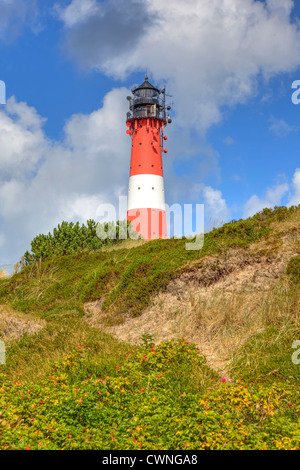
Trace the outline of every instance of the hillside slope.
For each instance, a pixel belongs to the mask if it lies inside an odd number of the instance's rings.
[[[6,346],[6,364],[0,366],[0,448],[78,448],[119,449],[144,448],[152,449],[191,448],[300,449],[299,423],[300,409],[299,390],[300,364],[291,357],[298,357],[293,345],[300,337],[299,317],[300,309],[300,207],[267,209],[246,220],[234,221],[206,234],[203,248],[198,251],[186,251],[185,240],[159,240],[147,243],[125,242],[110,250],[82,251],[72,255],[51,258],[28,266],[18,274],[0,280],[0,332]]]
[[[197,344],[212,366],[224,372],[225,366],[231,363],[237,352],[256,334],[267,334],[268,329],[288,324],[291,338],[297,339],[299,307],[299,283],[293,282],[287,272],[288,264],[300,258],[300,208],[279,207],[272,210],[267,209],[251,218],[228,224],[205,235],[204,247],[198,251],[186,251],[185,246],[186,240],[161,240],[140,244],[134,242],[134,247],[127,241],[116,250],[82,251],[75,255],[56,257],[26,267],[22,272],[7,279],[0,280],[0,302],[9,306],[6,321],[3,304],[1,313],[2,322],[12,321],[11,308],[26,315],[32,324],[35,319],[38,326],[43,319],[49,330],[54,325],[60,324],[61,336],[67,335],[72,325],[82,324],[81,331],[88,326],[113,335],[116,339],[131,343],[139,343],[143,334],[152,335],[155,342],[176,337],[184,336]],[[59,357],[59,351],[48,338],[50,350],[55,349],[54,357]],[[2,331],[3,338],[9,340],[6,334]],[[39,335],[45,335],[45,331],[40,331]]]
[[[298,260],[300,252],[300,221],[299,216],[284,222],[273,224],[271,233],[243,248],[230,248],[214,255],[207,255],[187,264],[183,273],[171,280],[164,290],[152,296],[150,303],[139,317],[133,318],[129,315],[123,324],[106,328],[102,320],[105,315],[101,308],[101,300],[85,303],[86,320],[92,326],[101,328],[124,341],[138,343],[142,334],[152,334],[155,343],[175,337],[186,337],[197,345],[207,357],[209,364],[224,374],[226,365],[232,361],[235,351],[243,347],[246,342],[258,333],[263,333],[270,326],[296,318],[300,311],[299,299],[294,299],[289,289],[290,280],[286,270],[291,260]]]

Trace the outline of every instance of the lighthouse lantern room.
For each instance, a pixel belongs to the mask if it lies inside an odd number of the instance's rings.
[[[167,124],[172,122],[170,116],[165,115],[171,108],[165,104],[166,90],[157,88],[150,84],[146,75],[144,83],[132,90],[133,96],[127,96],[130,110],[127,114],[127,132],[131,137],[132,141],[128,197],[127,220],[131,221],[132,229],[138,233],[143,239],[150,240],[167,237],[163,174],[162,153],[168,152],[162,144],[168,139],[164,134],[164,130]]]

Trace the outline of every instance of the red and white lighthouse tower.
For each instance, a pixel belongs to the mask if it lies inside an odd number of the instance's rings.
[[[167,238],[163,174],[162,153],[167,153],[167,149],[163,149],[163,142],[168,139],[164,134],[164,130],[167,124],[172,122],[170,116],[166,116],[166,112],[170,107],[165,105],[165,88],[160,90],[149,83],[147,74],[144,83],[132,90],[133,97],[128,96],[130,110],[127,114],[127,132],[131,137],[132,141],[128,199],[127,220],[131,221],[132,229],[148,241],[159,238]]]

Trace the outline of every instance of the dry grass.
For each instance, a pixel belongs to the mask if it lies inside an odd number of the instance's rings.
[[[9,274],[4,270],[6,269],[2,268],[0,270],[0,280],[3,279],[5,279],[9,277]]]
[[[119,339],[133,343],[139,343],[144,333],[152,334],[156,343],[176,337],[184,337],[198,345],[202,353],[206,355],[209,364],[221,373],[225,371],[227,365],[233,357],[235,351],[245,344],[252,336],[261,331],[267,326],[293,317],[295,308],[285,286],[281,284],[270,289],[253,292],[245,292],[241,291],[229,292],[215,286],[200,289],[192,288],[187,289],[185,295],[177,298],[173,293],[161,293],[155,298],[152,306],[148,307],[140,317],[129,319],[121,325],[105,328],[101,320],[101,312],[96,308],[92,314],[91,305],[89,305],[90,316],[87,320],[91,326],[97,326],[113,334]]]
[[[107,246],[103,246],[101,249],[101,251],[113,251],[123,249],[129,249],[137,247],[149,242],[146,240],[140,239],[136,239],[138,240],[128,238],[121,242],[111,246],[105,247]]]
[[[37,300],[44,295],[46,289],[53,283],[59,283],[61,279],[59,277],[57,273],[57,268],[54,262],[49,265],[44,264],[39,261],[35,264],[35,269],[31,271],[28,275],[28,281],[26,288],[26,295],[27,299],[32,300]]]
[[[31,315],[18,312],[14,311],[12,308],[5,305],[0,305],[0,336],[2,340],[8,341],[18,339],[22,337],[25,333],[31,335],[36,333],[42,329],[45,325],[45,321],[36,318]]]
[[[101,302],[91,302],[85,305],[86,320],[90,325],[113,334],[117,338],[130,343],[140,343],[142,334],[152,334],[156,343],[176,337],[184,337],[198,345],[202,353],[206,355],[209,364],[221,373],[225,373],[227,367],[237,351],[253,336],[270,325],[285,324],[287,329],[290,321],[299,321],[300,299],[290,295],[288,281],[284,273],[289,260],[300,252],[299,238],[299,214],[289,220],[276,224],[276,228],[268,238],[253,244],[247,249],[231,249],[222,256],[209,256],[188,264],[186,272],[171,282],[165,291],[161,292],[152,299],[152,303],[146,308],[140,317],[133,318],[125,317],[123,324],[111,325],[107,322],[108,312],[101,312]]]

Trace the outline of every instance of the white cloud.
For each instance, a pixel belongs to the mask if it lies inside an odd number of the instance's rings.
[[[287,182],[275,185],[275,186],[266,190],[265,196],[261,198],[256,195],[251,196],[251,198],[245,203],[244,208],[243,217],[246,218],[251,216],[265,208],[273,208],[274,206],[278,206],[283,205],[283,198],[287,196],[288,200],[287,207],[294,205],[296,206],[300,204],[300,168],[297,168],[294,173],[292,181],[290,184]]]
[[[92,16],[102,11],[101,6],[96,0],[74,0],[64,8],[57,2],[54,6],[54,10],[57,14],[60,20],[64,22],[67,27],[71,27],[77,24],[84,22]]]
[[[34,30],[38,29],[38,25],[37,21],[38,15],[38,0],[1,0],[0,7],[0,40],[7,42],[13,41],[21,32],[23,28],[30,26]]]
[[[209,216],[211,225],[217,227],[230,220],[231,211],[228,207],[226,202],[222,195],[221,190],[215,190],[209,186],[205,186],[202,193],[203,195],[203,199],[205,214]]]
[[[288,206],[296,205],[294,206],[296,206],[300,204],[300,168],[296,168],[295,172],[293,177],[292,186],[293,193],[289,201]]]
[[[269,120],[271,124],[269,130],[276,134],[279,137],[285,137],[291,133],[292,132],[297,132],[300,128],[296,126],[290,125],[284,120],[282,119],[278,119],[273,116]]]
[[[17,103],[14,97],[7,100],[6,112],[0,112],[0,182],[12,176],[23,178],[29,175],[36,170],[39,162],[48,149],[48,143],[43,132],[42,127],[44,120],[39,116],[34,108],[27,106],[24,102]]]
[[[63,219],[84,222],[89,218],[96,218],[96,211],[100,203],[117,204],[119,194],[126,195],[130,154],[130,141],[123,122],[119,117],[126,114],[126,100],[122,99],[129,93],[125,87],[111,91],[105,96],[102,107],[87,115],[73,115],[65,125],[65,136],[62,142],[52,141],[45,135],[42,128],[44,120],[38,114],[36,110],[25,103],[19,103],[14,97],[8,100],[7,107],[0,111],[0,207],[1,237],[5,236],[5,244],[1,247],[0,264],[12,262],[12,257],[21,256],[25,250],[30,248],[29,243],[38,233],[47,233]]]
[[[246,218],[250,217],[265,208],[271,208],[281,205],[282,199],[284,195],[286,195],[289,190],[289,183],[282,183],[275,186],[266,190],[265,197],[261,198],[256,195],[251,196],[251,198],[245,203],[244,208],[243,217]]]
[[[221,108],[225,105],[231,105],[245,102],[256,93],[257,77],[261,75],[267,78],[282,72],[290,72],[300,64],[300,32],[296,24],[291,24],[290,16],[294,3],[290,0],[271,0],[264,2],[249,0],[191,0],[187,1],[175,0],[171,3],[167,0],[115,1],[105,2],[101,13],[93,16],[82,24],[78,22],[68,29],[66,44],[69,51],[82,65],[100,70],[113,77],[123,78],[134,71],[148,69],[152,79],[162,84],[165,80],[176,102],[177,124],[184,126],[196,126],[199,131],[205,131],[210,125],[219,121],[222,117]],[[128,12],[133,10],[140,16],[133,21],[128,18]],[[74,0],[67,8],[76,5],[78,1]],[[137,21],[140,17],[144,21]]]
[[[279,18],[284,20],[289,18],[289,17],[294,6],[294,2],[291,0],[266,0],[267,7],[270,12],[271,13],[279,17]]]
[[[234,144],[235,143],[234,139],[230,136],[227,136],[223,141],[224,144],[230,146]]]

